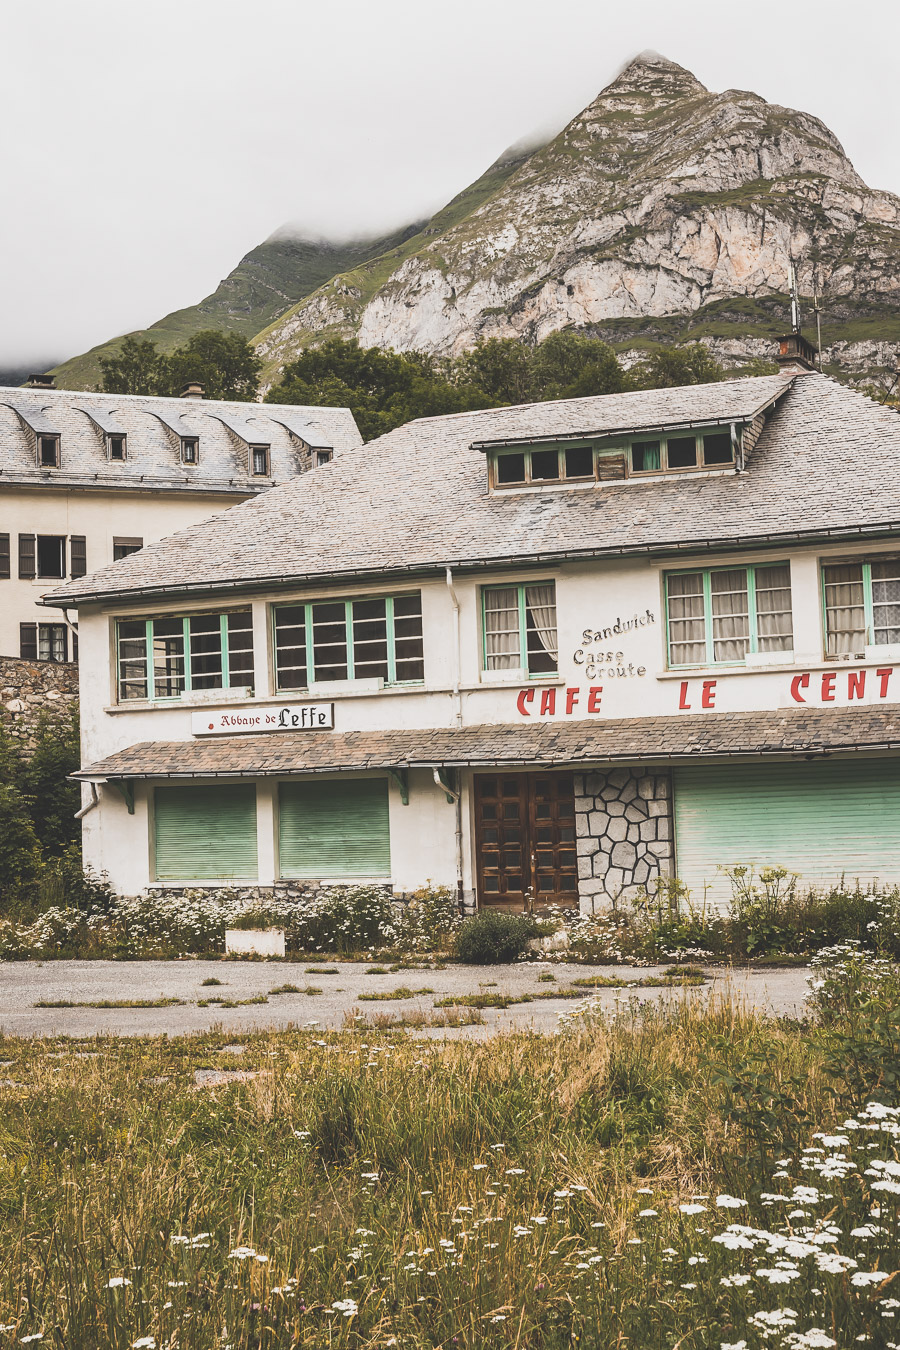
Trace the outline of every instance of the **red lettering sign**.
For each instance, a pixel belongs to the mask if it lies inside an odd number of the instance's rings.
[[[797,703],[805,703],[805,699],[800,692],[801,689],[808,689],[810,680],[810,673],[803,673],[792,678],[790,689],[791,696]]]
[[[703,681],[702,686],[702,697],[701,704],[703,708],[714,708],[717,681],[714,679],[708,679]]]
[[[556,688],[547,688],[542,691],[540,709],[540,714],[543,715],[547,714],[554,715],[556,710]]]
[[[603,690],[603,686],[593,686],[589,688],[588,713],[596,713],[600,711],[601,698]]]
[[[530,704],[533,700],[535,691],[534,686],[520,691],[517,698],[517,709],[522,716],[528,716],[531,714],[525,704]]]

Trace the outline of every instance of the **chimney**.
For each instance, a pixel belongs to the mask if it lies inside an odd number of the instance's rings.
[[[204,399],[204,391],[202,386],[199,382],[191,381],[184,385],[180,395],[181,398],[192,399]]]
[[[54,378],[52,374],[46,373],[31,373],[24,387],[45,390],[55,388]]]
[[[817,348],[800,332],[795,330],[789,334],[776,338],[779,348],[774,359],[784,372],[793,374],[814,371],[816,367]]]

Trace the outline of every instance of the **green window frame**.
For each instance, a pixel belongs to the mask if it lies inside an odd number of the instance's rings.
[[[120,619],[116,621],[117,668],[117,695],[119,701],[145,700],[160,702],[180,699],[182,693],[200,690],[254,686],[252,615],[250,609],[217,613],[203,612],[185,615],[162,616],[146,619]]]
[[[531,677],[558,673],[558,642],[555,581],[545,581],[483,587],[481,595],[482,643],[482,668],[486,671],[522,669]]]
[[[308,688],[311,684],[377,678],[386,686],[423,684],[425,676],[421,591],[394,594],[308,601],[272,606],[272,638],[276,688],[280,693]]]
[[[865,646],[888,646],[900,644],[900,556],[866,559],[838,560],[820,563],[826,659],[841,656],[864,655]]]
[[[628,446],[629,473],[637,475],[659,473],[689,472],[701,469],[734,467],[734,450],[730,428],[708,428],[699,431],[689,430],[676,430],[664,435],[632,438]]]
[[[667,655],[669,668],[744,664],[748,655],[792,652],[793,644],[790,564],[784,560],[745,566],[696,569],[666,573],[665,579]]]

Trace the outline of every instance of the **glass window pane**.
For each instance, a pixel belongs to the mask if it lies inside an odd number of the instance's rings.
[[[669,469],[695,467],[697,463],[697,451],[696,440],[694,436],[669,439],[667,443],[667,461]]]
[[[147,699],[146,636],[146,627],[144,621],[126,621],[118,623],[119,699]]]
[[[485,668],[489,670],[514,669],[521,666],[518,595],[518,587],[486,589],[483,593],[485,636]]]
[[[747,573],[744,568],[725,571],[714,571],[710,575],[713,647],[714,660],[723,662],[743,660],[750,648],[750,630]]]
[[[718,433],[703,436],[703,459],[705,465],[713,465],[728,464],[733,462],[733,451],[730,433]]]
[[[594,473],[594,462],[593,451],[590,446],[584,447],[573,447],[565,449],[565,474],[567,479],[576,478],[592,478]]]
[[[419,592],[413,594],[394,597],[395,670],[397,682],[418,681],[424,680],[424,662],[421,599]]]
[[[509,454],[499,455],[496,462],[496,481],[501,484],[512,483],[523,483],[525,479],[525,458],[524,453]]]
[[[191,687],[195,689],[214,689],[223,687],[223,669],[221,623],[219,614],[192,616],[189,620]]]
[[[227,614],[227,630],[229,681],[231,686],[252,686],[254,682],[252,615],[250,611]]]
[[[757,648],[760,653],[793,650],[790,574],[790,566],[784,565],[757,568],[755,574],[757,622]]]
[[[669,643],[669,661],[672,666],[705,664],[707,659],[703,573],[669,575],[667,579],[667,608]]]
[[[152,624],[152,654],[154,697],[159,698],[178,697],[185,687],[183,622],[181,618],[155,620]]]
[[[873,609],[874,644],[900,643],[900,559],[890,559],[882,562],[873,562],[871,566]]]
[[[352,613],[354,666],[354,677],[359,679],[374,678],[388,679],[387,605],[385,599],[366,599],[352,602]]]
[[[532,451],[531,458],[531,481],[539,481],[558,480],[560,476],[559,453],[556,449],[550,450]]]
[[[275,612],[276,676],[278,689],[293,689],[306,688],[307,682],[305,605],[278,607]]]
[[[38,624],[38,658],[43,661],[64,662],[66,658],[66,630],[64,625],[46,624]]]
[[[645,472],[661,469],[660,441],[637,441],[632,443],[632,467],[635,472]]]
[[[321,682],[348,679],[346,610],[344,601],[319,603],[312,606],[314,672],[314,680]]]
[[[865,646],[865,613],[862,563],[828,565],[823,567],[823,575],[826,617],[826,636],[827,656],[862,653]]]
[[[525,587],[526,627],[528,669],[530,673],[541,673],[556,672],[558,665],[558,649],[555,595],[555,584],[549,584]]]

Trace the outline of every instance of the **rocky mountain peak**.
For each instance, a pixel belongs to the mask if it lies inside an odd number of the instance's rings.
[[[705,87],[689,70],[653,51],[645,51],[627,63],[614,80],[601,91],[595,102],[611,97],[630,95],[642,95],[657,101],[668,101],[701,95],[707,92]]]

